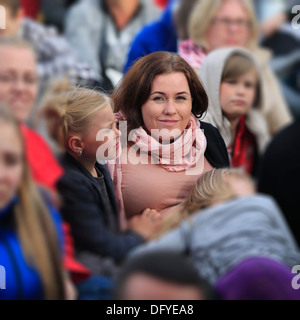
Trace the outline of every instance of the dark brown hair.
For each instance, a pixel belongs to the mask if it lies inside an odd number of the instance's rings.
[[[142,106],[147,100],[151,93],[151,89],[154,78],[159,75],[180,72],[184,73],[187,80],[193,101],[192,102],[192,112],[196,117],[200,118],[207,109],[208,105],[208,98],[204,89],[196,73],[190,65],[181,57],[177,54],[168,52],[158,51],[145,56],[140,59],[130,68],[121,81],[114,90],[112,94],[112,98],[114,102],[116,112],[121,111],[126,118],[129,132],[132,130],[144,125],[141,110]]]

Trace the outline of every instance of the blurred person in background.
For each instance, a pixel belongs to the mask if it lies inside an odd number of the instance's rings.
[[[128,54],[126,63],[123,72],[125,73],[133,64],[138,59],[146,55],[156,51],[167,51],[176,53],[178,44],[179,42],[188,38],[188,20],[191,12],[197,0],[171,0],[161,15],[160,19],[144,27],[137,35],[131,45]]]
[[[243,48],[230,47],[217,49],[208,54],[203,63],[200,70],[200,78],[209,98],[209,106],[203,120],[212,124],[218,129],[222,136],[227,147],[228,152],[232,167],[239,167],[255,177],[262,156],[270,139],[267,123],[262,111],[263,103],[261,96],[262,87],[259,67],[254,57],[250,51]]]
[[[5,104],[11,109],[19,124],[23,135],[26,148],[25,151],[31,174],[34,180],[45,192],[49,194],[52,202],[57,207],[59,203],[57,189],[57,182],[64,175],[64,170],[56,158],[49,145],[38,132],[28,127],[26,123],[37,98],[39,82],[35,52],[30,43],[18,37],[0,37],[0,102]],[[64,262],[67,270],[82,278],[88,276],[87,270],[74,259],[72,253],[72,242],[68,227],[65,223],[64,230],[66,250],[65,260]]]
[[[21,127],[24,137],[26,145],[26,153],[34,180],[39,183],[50,191],[55,193],[56,187],[56,183],[63,173],[61,166],[58,163],[50,147],[40,135],[34,130],[28,127],[27,122],[30,114],[37,100],[39,84],[38,67],[34,50],[30,43],[18,37],[0,37],[0,53],[1,57],[0,62],[0,102],[5,103],[13,112]]]
[[[280,129],[292,122],[293,119],[279,87],[276,77],[269,64],[270,56],[270,52],[258,46],[259,36],[258,22],[255,15],[255,11],[252,2],[248,0],[198,0],[189,19],[189,40],[182,41],[179,45],[179,54],[190,63],[191,66],[199,72],[202,64],[207,54],[216,49],[228,46],[238,46],[248,48],[257,60],[261,71],[262,81],[262,91],[261,93],[263,102],[262,111],[267,122],[270,135],[272,136]]]
[[[258,179],[258,190],[262,193],[270,195],[276,199],[299,245],[300,245],[300,217],[299,213],[300,209],[299,186],[300,172],[300,118],[297,118],[294,123],[280,131],[273,139],[265,152],[259,172]]]
[[[59,33],[63,34],[64,30],[66,15],[68,10],[70,6],[77,2],[77,0],[51,0],[53,1],[45,0],[39,0],[41,1],[40,8],[41,16],[43,24],[50,26],[55,26]]]
[[[137,248],[130,253],[131,257],[148,252],[155,252],[163,250],[170,250],[182,254],[188,254],[193,263],[202,277],[214,285],[219,278],[224,275],[232,268],[242,261],[251,257],[266,257],[282,263],[287,267],[291,268],[299,263],[300,255],[300,250],[282,212],[273,198],[269,196],[258,194],[252,179],[244,172],[239,169],[213,169],[199,177],[194,187],[181,204],[173,209],[162,221],[162,227],[154,236],[154,240]]]
[[[0,290],[0,300],[30,300],[49,299],[54,300],[67,298],[65,291],[66,275],[62,266],[62,253],[63,241],[60,216],[45,194],[38,189],[31,178],[30,170],[26,158],[26,147],[19,124],[10,109],[0,106],[0,262],[6,272],[6,290]]]
[[[80,59],[73,48],[63,37],[58,35],[55,28],[47,28],[41,23],[25,17],[24,12],[19,0],[0,0],[0,5],[4,6],[6,10],[6,29],[0,31],[0,37],[7,36],[17,36],[29,42],[33,46],[36,53],[37,63],[37,70],[40,81],[40,94],[41,96],[49,80],[65,76],[69,78],[74,83],[79,83],[88,86],[101,86],[101,77],[94,72],[87,63]]]
[[[77,52],[81,59],[86,62],[92,67],[94,71],[102,77],[104,81],[103,87],[107,90],[112,89],[121,78],[129,47],[135,36],[143,26],[156,19],[160,15],[160,10],[151,1],[147,0],[81,0],[71,6],[66,18],[65,35],[68,40]]]
[[[254,1],[260,24],[261,40],[262,46],[272,51],[273,54],[270,63],[271,67],[276,74],[280,81],[281,89],[284,95],[294,117],[299,117],[300,113],[300,108],[299,104],[300,96],[300,57],[300,39],[298,29],[294,26],[296,14],[299,10],[294,11],[293,8],[298,9],[294,6],[300,5],[300,0],[287,0],[289,1],[279,0],[274,1],[268,0]]]

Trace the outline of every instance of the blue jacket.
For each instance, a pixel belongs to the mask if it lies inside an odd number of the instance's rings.
[[[21,245],[15,227],[13,212],[14,207],[18,200],[16,196],[9,205],[0,211],[0,293],[0,300],[39,300],[44,299],[44,296],[41,279],[35,268],[28,264],[23,254]],[[63,235],[62,237],[61,220],[59,214],[53,207],[48,207],[51,214],[57,230],[60,244],[62,247]]]
[[[131,46],[128,54],[127,61],[123,70],[124,73],[131,67],[136,60],[150,53],[158,51],[162,51],[177,52],[177,33],[175,25],[173,19],[172,9],[175,1],[171,1],[161,18],[161,19],[146,26],[140,31],[134,40]]]

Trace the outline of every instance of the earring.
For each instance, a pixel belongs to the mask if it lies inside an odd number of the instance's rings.
[[[83,152],[82,151],[81,149],[78,153],[78,156],[81,157]]]

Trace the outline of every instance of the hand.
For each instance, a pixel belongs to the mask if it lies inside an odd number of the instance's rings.
[[[133,217],[129,220],[129,228],[139,233],[147,240],[154,234],[160,226],[161,224],[162,219],[162,215],[156,210],[147,208],[139,215],[137,215]]]

